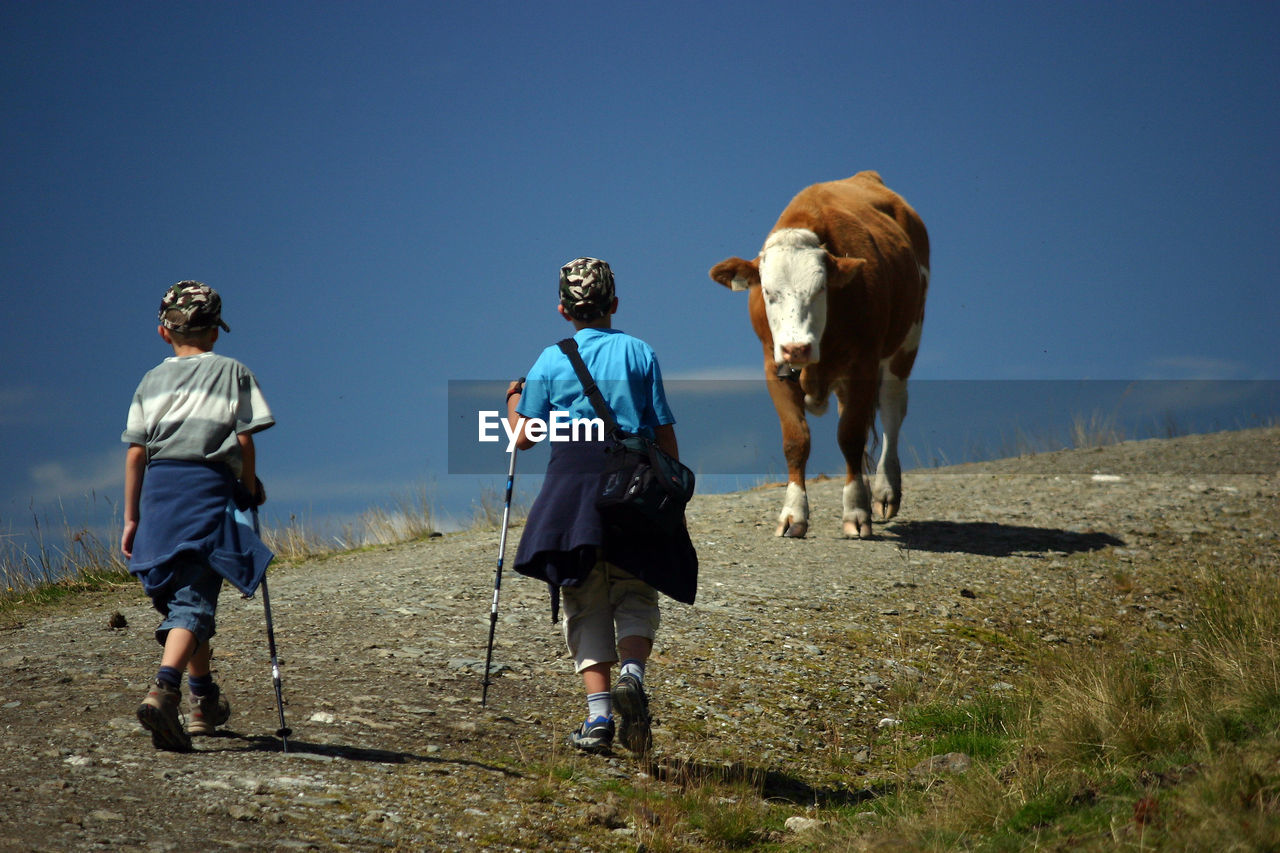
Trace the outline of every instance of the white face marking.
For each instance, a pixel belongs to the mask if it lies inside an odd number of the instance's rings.
[[[807,229],[780,229],[769,236],[760,254],[759,263],[761,283],[767,317],[774,342],[774,359],[780,363],[788,360],[784,347],[809,347],[807,357],[793,359],[800,364],[817,362],[819,358],[819,343],[826,323],[827,291],[826,253],[814,232]]]

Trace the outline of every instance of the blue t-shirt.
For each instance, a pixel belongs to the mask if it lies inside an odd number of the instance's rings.
[[[583,359],[622,430],[654,437],[653,427],[676,423],[666,400],[659,366],[652,348],[641,340],[612,328],[579,330],[574,336]],[[568,358],[555,344],[544,350],[527,374],[523,393],[516,410],[523,417],[547,420],[553,411],[566,412],[569,419],[590,419],[597,417]]]

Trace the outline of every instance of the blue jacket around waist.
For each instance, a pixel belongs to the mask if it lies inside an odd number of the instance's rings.
[[[247,596],[254,593],[274,555],[250,527],[234,518],[236,480],[226,464],[168,460],[155,460],[148,465],[142,487],[139,522],[128,570],[140,579],[147,594],[155,598],[172,581],[175,557],[192,553],[202,556],[217,573]]]

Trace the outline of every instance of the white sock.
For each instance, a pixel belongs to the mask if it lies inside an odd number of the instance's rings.
[[[603,717],[609,717],[611,714],[611,697],[610,692],[605,692],[588,694],[587,698],[588,704],[588,718]]]
[[[644,679],[644,662],[633,659],[629,659],[623,662],[620,675],[632,675],[642,683]]]

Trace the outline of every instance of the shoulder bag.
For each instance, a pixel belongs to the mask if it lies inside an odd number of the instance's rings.
[[[605,451],[610,457],[600,483],[595,505],[606,525],[619,528],[629,533],[673,532],[684,524],[684,509],[695,490],[695,475],[690,469],[661,449],[652,439],[622,430],[582,359],[575,340],[568,337],[557,344],[570,361],[596,414],[604,423],[609,440]]]

